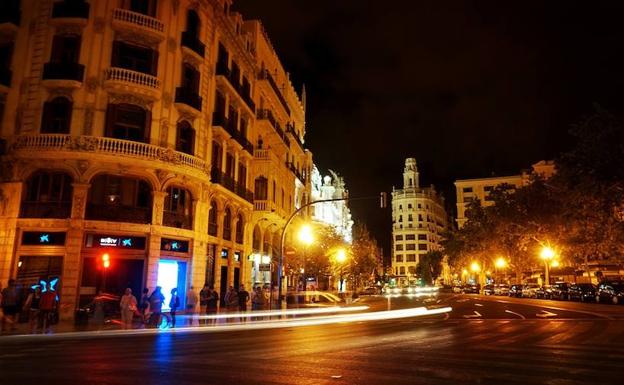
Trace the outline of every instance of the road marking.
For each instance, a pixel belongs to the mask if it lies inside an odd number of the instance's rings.
[[[508,310],[505,310],[506,313],[512,314],[518,316],[522,319],[526,319],[526,317],[521,314]]]
[[[483,304],[475,303],[475,306],[481,307],[485,306]]]
[[[479,313],[480,312],[474,311],[474,314],[469,315],[465,315],[462,317],[467,318],[479,318],[483,316]]]
[[[595,317],[601,318],[609,320],[613,320],[617,319],[611,316],[591,311],[572,309],[561,307],[550,306],[541,304],[527,303],[522,302],[517,300],[517,302],[497,299],[481,298],[487,301],[499,302],[500,303],[521,305],[544,308],[552,310],[556,310],[566,312],[572,312],[584,314],[591,315]]]
[[[554,317],[558,315],[554,313],[552,313],[544,310],[543,309],[541,313],[537,313],[536,316],[542,318]]]
[[[471,300],[468,298],[463,298],[465,299],[460,299],[455,302],[461,303]]]

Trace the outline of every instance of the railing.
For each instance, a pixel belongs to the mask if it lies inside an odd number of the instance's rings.
[[[289,123],[286,126],[286,132],[291,133],[295,140],[295,141],[298,145],[302,151],[304,151],[304,147],[303,143],[300,138],[298,134],[295,130],[293,125]]]
[[[246,103],[250,109],[254,112],[256,111],[255,104],[252,99],[250,94],[248,89],[247,91],[240,82],[240,79],[234,79],[233,73],[229,68],[226,63],[222,62],[217,62],[216,69],[216,75],[225,77],[230,84],[235,90],[240,97]]]
[[[181,41],[181,45],[190,49],[196,53],[203,58],[205,54],[205,45],[195,36],[187,31],[182,32]]]
[[[266,149],[258,149],[254,150],[254,158],[258,159],[269,160],[270,160],[270,151]]]
[[[288,104],[277,84],[268,70],[263,70],[265,71],[260,71],[259,76],[259,80],[267,80],[277,97],[280,102],[286,111],[289,116],[291,112],[288,106]]]
[[[79,18],[88,19],[89,15],[89,11],[90,5],[83,1],[66,1],[58,2],[54,3],[52,13],[52,18]]]
[[[164,23],[157,19],[140,13],[131,11],[125,9],[117,8],[113,10],[113,20],[115,20],[133,24],[141,27],[155,31],[160,33],[164,33]]]
[[[257,211],[275,211],[275,205],[273,201],[269,200],[254,200],[254,210]]]
[[[73,136],[61,134],[35,134],[33,135],[21,135],[16,137],[12,145],[12,149],[17,150],[27,150],[42,151],[51,150],[84,151],[148,159],[149,160],[157,160],[190,167],[204,171],[206,166],[204,161],[191,155],[179,152],[169,149],[144,143],[112,138],[88,136]]]
[[[234,193],[236,183],[234,179],[224,173],[217,167],[212,167],[211,172],[211,180],[213,183],[217,183],[222,185]]]
[[[235,121],[230,121],[226,120],[224,126],[226,130],[243,148],[245,150],[251,155],[253,155],[253,144],[245,137],[243,133],[238,130],[234,125]]]
[[[137,207],[131,206],[120,206],[104,204],[98,204],[88,203],[87,205],[85,219],[96,220],[103,220],[117,222],[125,222],[147,224],[151,223],[152,216],[150,208]]]
[[[192,229],[192,217],[188,215],[181,213],[170,211],[165,210],[163,213],[163,225],[166,226],[184,229]]]
[[[175,102],[180,103],[186,104],[199,111],[203,110],[202,109],[202,97],[197,94],[197,93],[182,87],[176,87]]]
[[[6,68],[0,68],[0,84],[9,87],[11,86],[12,71],[10,69]]]
[[[106,80],[115,81],[119,81],[131,83],[137,85],[146,87],[151,88],[155,90],[159,90],[161,85],[160,80],[156,77],[152,75],[132,70],[116,67],[111,67],[106,70]]]
[[[21,203],[20,212],[20,218],[70,218],[72,202],[28,202],[26,201]]]
[[[50,62],[44,64],[42,79],[47,80],[71,80],[79,82],[83,82],[85,66],[81,64],[77,63],[58,63]]]
[[[285,133],[277,121],[274,117],[271,111],[267,109],[258,110],[257,117],[259,119],[264,119],[268,120],[275,131],[282,140],[286,145],[288,147],[290,147],[290,140]]]

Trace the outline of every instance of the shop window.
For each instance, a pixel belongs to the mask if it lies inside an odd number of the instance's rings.
[[[267,200],[268,198],[268,182],[266,178],[261,176],[255,179],[255,183],[254,196],[256,200]]]
[[[192,229],[192,198],[190,193],[184,189],[176,186],[172,186],[167,189],[167,196],[165,197],[163,217],[163,225],[172,227],[188,229]]]
[[[114,67],[122,68],[155,76],[157,76],[158,60],[158,50],[134,45],[124,42],[115,40],[113,43],[111,61],[111,66]]]
[[[232,231],[231,227],[232,221],[232,216],[230,208],[228,206],[225,211],[223,222],[223,239],[227,240],[231,240],[232,236]]]
[[[213,236],[217,236],[218,228],[218,222],[217,217],[218,207],[216,202],[215,201],[211,201],[209,213],[208,224],[208,234]]]
[[[57,172],[42,171],[34,174],[26,181],[25,188],[24,199],[22,200],[20,217],[27,218],[67,218],[70,216],[72,200],[72,180],[70,176],[61,172]]]
[[[68,99],[64,97],[57,97],[50,101],[44,103],[41,126],[41,133],[48,134],[70,134],[70,126],[73,103]]]
[[[115,175],[101,174],[92,179],[89,194],[87,209],[87,219],[92,219],[125,222],[140,223],[151,223],[152,209],[152,190],[149,184],[144,180],[127,177],[120,177]]]
[[[244,234],[244,223],[242,215],[239,214],[237,220],[235,232],[235,235],[236,243],[241,244],[243,244]]]
[[[125,104],[109,104],[107,109],[106,126],[106,136],[111,138],[127,140],[139,142],[149,142],[149,128],[151,124],[151,112],[135,105]]]
[[[194,149],[195,131],[188,121],[182,121],[178,123],[177,127],[176,150],[190,155],[194,155]]]

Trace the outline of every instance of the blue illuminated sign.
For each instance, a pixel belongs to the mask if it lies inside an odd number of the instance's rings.
[[[49,238],[49,234],[41,234],[39,238],[39,242],[42,243],[48,243],[50,242]]]
[[[176,240],[172,239],[162,238],[161,241],[161,250],[166,251],[178,252],[185,253],[189,251],[189,242],[187,241]]]
[[[66,237],[66,232],[42,232],[26,231],[22,233],[22,245],[37,246],[64,246]]]

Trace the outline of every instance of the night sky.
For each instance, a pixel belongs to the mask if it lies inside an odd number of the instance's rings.
[[[345,176],[351,197],[378,194],[402,183],[402,171],[405,157],[416,157],[423,185],[433,184],[446,195],[450,214],[455,215],[454,180],[516,173],[542,159],[550,159],[572,144],[567,130],[598,103],[614,113],[623,112],[624,76],[623,27],[624,1],[508,1],[442,0],[420,1],[310,0],[237,0],[233,5],[246,19],[261,19],[276,50],[297,89],[305,82],[307,93],[307,126],[306,145],[313,152],[315,163],[323,170],[330,168]],[[350,203],[355,220],[365,222],[389,255],[391,233],[390,211],[377,209],[378,201]]]

